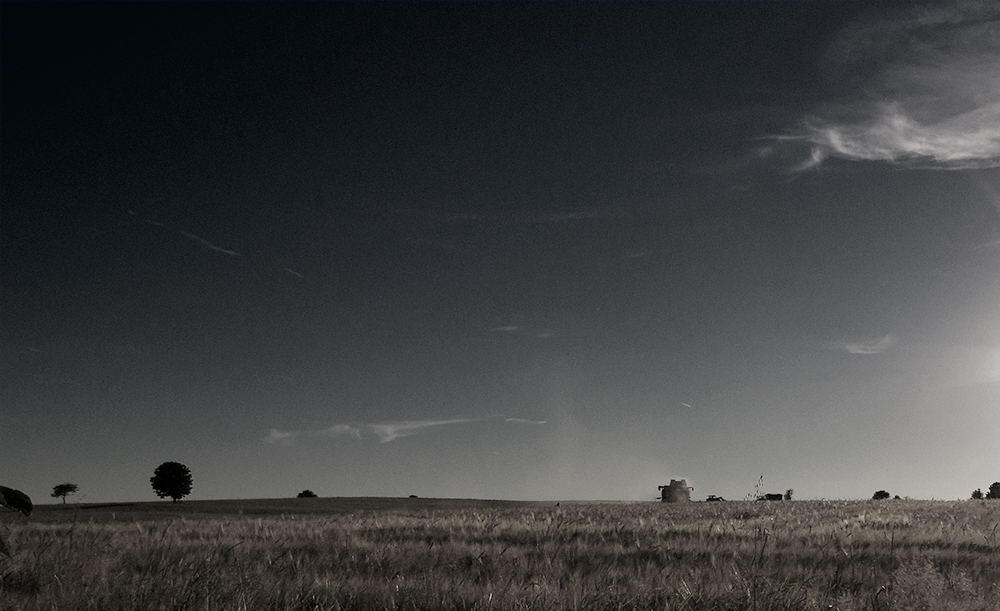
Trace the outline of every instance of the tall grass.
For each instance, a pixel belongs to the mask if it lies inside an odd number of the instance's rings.
[[[695,610],[888,609],[1000,610],[1000,502],[861,501],[855,502],[563,504],[555,508],[535,504],[437,503],[429,506],[407,503],[339,513],[335,501],[322,500],[306,513],[250,514],[166,513],[149,518],[140,513],[87,519],[84,512],[40,515],[41,521],[7,521],[13,558],[0,560],[0,609],[362,609],[682,609]]]

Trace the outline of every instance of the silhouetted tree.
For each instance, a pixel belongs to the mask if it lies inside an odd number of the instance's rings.
[[[191,493],[193,483],[191,473],[187,466],[176,462],[164,462],[154,470],[154,475],[150,480],[155,493],[161,498],[170,497],[173,502],[178,502],[181,498]]]
[[[974,499],[979,500],[984,498],[983,491],[982,493],[981,489],[977,489],[972,492],[971,499]]]
[[[880,491],[875,492],[873,496],[873,500],[878,500],[889,499],[891,495],[887,491],[883,490],[878,490]]]
[[[64,505],[66,502],[66,497],[71,494],[75,494],[78,490],[78,485],[68,482],[54,486],[51,496],[55,498],[62,497]]]
[[[985,497],[987,499],[1000,499],[1000,482],[995,482],[991,484]]]
[[[299,493],[298,492],[297,498],[316,498],[319,496],[311,490],[306,489]]]
[[[788,500],[788,501],[792,500],[792,498],[794,490],[792,489],[787,489],[784,495],[784,500]]]

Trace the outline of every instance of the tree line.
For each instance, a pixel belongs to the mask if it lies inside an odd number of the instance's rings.
[[[1000,499],[1000,482],[995,482],[990,485],[987,492],[984,497],[983,492],[978,488],[972,492],[971,499],[986,499],[995,500]]]

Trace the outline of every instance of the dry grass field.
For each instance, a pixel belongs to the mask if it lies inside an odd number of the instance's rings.
[[[0,528],[13,556],[0,558],[0,609],[94,610],[446,609],[685,609],[694,610],[857,609],[1000,610],[1000,501],[822,501],[686,503],[544,503],[419,499],[288,499],[282,500],[39,506],[30,518],[0,513]]]

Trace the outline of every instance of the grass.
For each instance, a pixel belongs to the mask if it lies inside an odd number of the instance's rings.
[[[361,609],[645,609],[728,610],[869,609],[1000,610],[1000,503],[988,501],[832,501],[685,503],[540,503],[422,499],[289,499],[280,500],[40,506],[29,520],[5,514],[0,524],[13,556],[0,559],[0,609]]]

